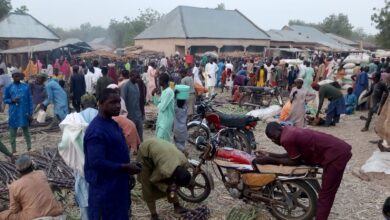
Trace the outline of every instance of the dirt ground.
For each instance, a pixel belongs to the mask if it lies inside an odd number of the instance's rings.
[[[355,115],[342,117],[341,121],[336,127],[324,128],[312,127],[310,128],[328,133],[347,141],[353,148],[353,156],[348,165],[341,185],[337,194],[335,202],[329,219],[383,219],[381,212],[382,205],[384,201],[390,194],[390,182],[388,178],[383,175],[378,175],[380,179],[373,179],[370,181],[365,181],[352,174],[358,170],[377,148],[375,144],[368,143],[369,141],[378,139],[371,127],[369,132],[362,133],[360,130],[364,124],[359,118],[360,114],[365,116],[366,112],[357,112]],[[254,207],[237,200],[232,199],[218,178],[214,174],[215,182],[215,188],[207,200],[203,204],[207,205],[211,211],[211,219],[225,219],[232,208],[237,208],[250,209]],[[34,149],[40,149],[44,147],[56,147],[62,134],[58,133],[43,133],[34,135],[32,139]],[[139,183],[132,193],[133,202],[132,207],[134,219],[149,219],[150,217],[145,204],[141,201]],[[258,148],[278,152],[282,152],[281,148],[275,145],[264,136],[264,129],[266,124],[261,122],[258,125],[255,131]],[[175,219],[172,214],[173,208],[165,201],[158,202],[158,210],[162,219]],[[258,219],[273,219],[266,209],[260,207],[261,208],[257,208],[258,214]],[[23,151],[26,149],[23,137],[18,137],[18,151]],[[9,147],[8,133],[1,133],[1,139],[6,146]],[[224,108],[228,111],[241,112],[245,112],[245,110],[225,105]],[[144,136],[147,138],[153,136],[153,131],[149,130],[145,130]],[[192,208],[199,206],[201,204],[188,204],[184,203],[185,206]],[[77,213],[68,213],[73,217],[70,219],[77,219]],[[66,207],[69,212],[75,212],[74,207]],[[0,159],[4,160],[4,156],[0,156]]]

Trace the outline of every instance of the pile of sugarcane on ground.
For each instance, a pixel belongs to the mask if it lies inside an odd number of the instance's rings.
[[[33,134],[39,133],[42,132],[54,132],[59,131],[59,127],[58,124],[53,124],[53,119],[52,117],[48,117],[44,123],[38,123],[37,121],[33,121],[30,126],[30,133]],[[0,123],[0,134],[3,133],[8,133],[8,121],[6,121]],[[20,128],[17,135],[20,136],[22,135],[22,132]]]
[[[26,153],[30,156],[36,169],[45,171],[46,174],[51,185],[55,188],[59,189],[68,188],[72,189],[74,186],[74,179],[72,169],[67,166],[58,153],[57,149],[45,149],[41,151],[34,151]],[[7,184],[11,183],[18,178],[18,173],[13,163],[5,161],[0,161],[0,203],[7,203],[8,199],[8,191]]]

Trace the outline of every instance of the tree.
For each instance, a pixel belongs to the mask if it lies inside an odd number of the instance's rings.
[[[219,3],[215,9],[220,10],[226,10],[225,4],[223,3]]]
[[[12,10],[12,6],[10,0],[0,0],[0,18],[4,17],[6,15]]]
[[[88,42],[96,38],[105,37],[107,36],[107,29],[104,28],[100,26],[93,26],[89,23],[83,23],[85,24],[81,24],[79,28],[74,28],[69,30],[65,30],[61,28],[50,25],[48,27],[56,33],[63,39],[73,38],[77,38],[83,41]]]
[[[347,38],[351,36],[352,34],[353,27],[349,22],[348,16],[344,14],[341,13],[337,15],[336,14],[332,14],[324,19],[324,20],[320,25],[321,30],[326,33],[333,33]]]
[[[128,17],[126,17],[121,21],[114,20],[114,19],[110,21],[110,24],[108,28],[108,33],[110,33],[110,37],[113,43],[118,47],[123,47],[134,44],[134,37],[139,34],[147,28],[154,24],[161,19],[164,15],[155,10],[149,8],[144,10],[139,10],[140,14],[136,18],[132,19]]]
[[[15,9],[14,13],[15,12],[16,13],[25,14],[30,10],[26,7],[28,6],[23,5],[20,7]]]
[[[319,28],[319,24],[306,22],[298,19],[292,19],[294,20],[290,20],[288,24],[289,26],[296,25],[309,26],[317,28]]]
[[[377,42],[381,47],[386,48],[390,48],[390,40],[389,42],[390,36],[390,1],[386,0],[384,1],[385,5],[384,7],[380,9],[374,8],[374,13],[371,17],[371,19],[375,24],[376,28],[380,31],[376,38]]]

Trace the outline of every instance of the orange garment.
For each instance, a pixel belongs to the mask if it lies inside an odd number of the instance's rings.
[[[60,204],[55,198],[53,194],[49,185],[47,177],[43,171],[34,171],[30,173],[23,176],[19,179],[13,182],[9,187],[9,191],[10,201],[9,210],[4,211],[0,213],[0,220],[30,220],[35,218],[48,216],[53,217],[59,216],[63,214],[63,209]]]
[[[194,88],[196,92],[197,95],[200,96],[198,95],[203,95],[203,94],[208,92],[208,90],[203,86],[197,83],[194,83]]]
[[[115,116],[117,117],[113,117],[113,120],[117,122],[123,133],[126,140],[127,146],[128,144],[129,149],[137,150],[139,144],[141,143],[136,127],[134,123],[126,117],[124,116]]]
[[[32,60],[30,60],[26,68],[23,73],[24,73],[25,79],[27,80],[32,76],[34,76],[38,74],[39,72],[38,64],[36,63],[34,64]]]
[[[281,121],[285,121],[289,115],[291,111],[292,104],[291,101],[287,101],[289,102],[286,102],[281,111],[280,118]]]

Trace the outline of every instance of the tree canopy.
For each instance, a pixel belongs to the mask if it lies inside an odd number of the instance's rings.
[[[290,20],[288,24],[291,25],[299,25],[310,26],[316,28],[321,31],[327,33],[331,33],[350,39],[355,41],[359,41],[363,40],[369,42],[375,42],[375,35],[370,35],[365,32],[363,28],[359,27],[354,28],[350,22],[348,16],[344,14],[340,13],[341,14],[332,14],[324,19],[322,22],[314,23],[307,22],[297,19]]]
[[[390,40],[389,42],[390,36],[390,1],[386,0],[385,1],[385,5],[384,7],[379,9],[375,8],[374,9],[374,13],[371,17],[371,19],[375,24],[377,29],[380,31],[376,38],[378,44],[382,47],[386,48],[390,48]]]
[[[10,0],[0,0],[0,18],[4,17],[6,15],[12,10],[12,6]]]
[[[30,10],[26,7],[28,6],[23,5],[18,8],[16,8],[14,12],[17,13],[19,13],[24,14],[28,12]]]
[[[321,29],[326,33],[333,33],[338,35],[341,36],[349,38],[352,35],[353,27],[350,23],[347,15],[341,13],[337,15],[333,14],[325,18],[323,22],[320,25]]]
[[[49,25],[50,28],[59,35],[62,39],[73,38],[77,38],[87,42],[92,40],[98,38],[104,37],[109,39],[113,42],[116,47],[122,47],[129,46],[134,44],[134,37],[136,36],[162,18],[163,14],[162,14],[155,10],[149,8],[144,10],[139,10],[139,15],[135,18],[124,17],[122,20],[117,20],[113,19],[111,20],[108,28],[104,28],[100,26],[93,26],[89,23],[82,24],[79,28],[74,28],[69,30],[65,30],[61,28]]]
[[[219,3],[215,9],[220,10],[225,10],[226,8],[224,3]]]
[[[154,24],[161,19],[163,15],[157,11],[149,8],[145,10],[139,10],[140,14],[136,18],[132,19],[126,16],[122,21],[118,21],[114,19],[112,19],[108,28],[108,33],[110,33],[109,37],[110,37],[116,47],[122,47],[132,45],[134,44],[134,37],[139,34],[147,28]]]

